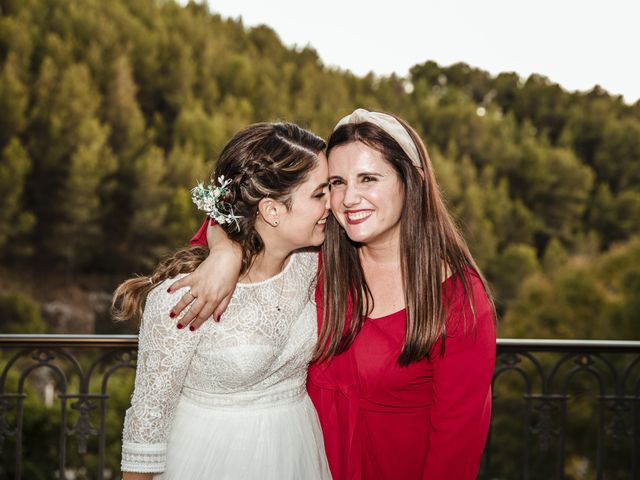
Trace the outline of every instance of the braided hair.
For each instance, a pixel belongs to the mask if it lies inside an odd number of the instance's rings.
[[[263,241],[255,228],[259,201],[264,198],[270,198],[282,202],[287,208],[291,208],[291,196],[294,189],[306,180],[309,174],[316,164],[318,155],[325,147],[324,140],[292,123],[281,122],[279,123],[260,123],[252,125],[234,136],[227,144],[221,152],[213,177],[223,176],[232,180],[227,193],[221,200],[233,205],[234,213],[242,218],[238,219],[239,229],[230,224],[221,225],[229,237],[242,247],[243,255],[242,271],[247,269],[253,257],[259,253],[264,247]]]

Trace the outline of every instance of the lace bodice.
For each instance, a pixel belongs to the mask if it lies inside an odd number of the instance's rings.
[[[140,329],[137,372],[131,406],[126,413],[123,436],[122,470],[136,472],[160,472],[164,470],[167,440],[178,399],[183,395],[217,406],[238,407],[248,404],[277,400],[282,393],[304,389],[308,365],[317,336],[316,310],[313,301],[313,291],[317,268],[317,253],[294,253],[282,272],[267,280],[251,284],[238,284],[229,306],[219,322],[208,321],[195,332],[176,328],[176,320],[169,317],[170,309],[187,289],[180,290],[170,296],[166,290],[175,279],[167,280],[152,290],[148,296]]]

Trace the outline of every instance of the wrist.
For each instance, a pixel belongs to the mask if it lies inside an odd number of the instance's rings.
[[[242,250],[239,244],[232,241],[228,241],[223,244],[217,243],[210,247],[209,258],[215,257],[218,260],[223,259],[232,260],[236,260],[239,265],[242,260]]]

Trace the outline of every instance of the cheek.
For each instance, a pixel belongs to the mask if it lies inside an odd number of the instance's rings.
[[[386,207],[390,206],[393,198],[392,193],[386,188],[382,188],[379,186],[375,186],[369,189],[364,196],[371,202],[375,205],[379,206]]]
[[[341,191],[334,189],[330,191],[330,207],[332,211],[337,212],[343,198],[343,195]]]
[[[317,222],[324,214],[325,210],[323,202],[317,201],[310,201],[308,202],[300,202],[296,203],[292,212],[291,223],[291,227],[297,230],[302,236],[309,228],[313,228]]]
[[[388,208],[390,215],[395,218],[399,218],[402,214],[403,209],[404,197],[402,191],[399,189],[395,188],[384,194]]]
[[[403,189],[399,181],[395,181],[380,185],[376,188],[372,189],[371,194],[375,196],[378,201],[382,201],[391,210],[401,209],[404,198]]]

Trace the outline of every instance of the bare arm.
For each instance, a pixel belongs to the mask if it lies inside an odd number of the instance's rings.
[[[192,273],[174,283],[170,287],[170,293],[184,287],[190,287],[190,293],[184,295],[172,309],[170,316],[177,317],[187,306],[191,306],[177,325],[178,329],[188,326],[190,330],[195,330],[209,318],[213,317],[217,321],[227,308],[238,280],[242,261],[242,253],[239,245],[229,239],[223,229],[216,225],[207,227],[207,241],[210,251],[209,257]]]
[[[154,475],[156,474],[152,473],[140,473],[128,472],[123,472],[122,479],[123,480],[152,480]]]

